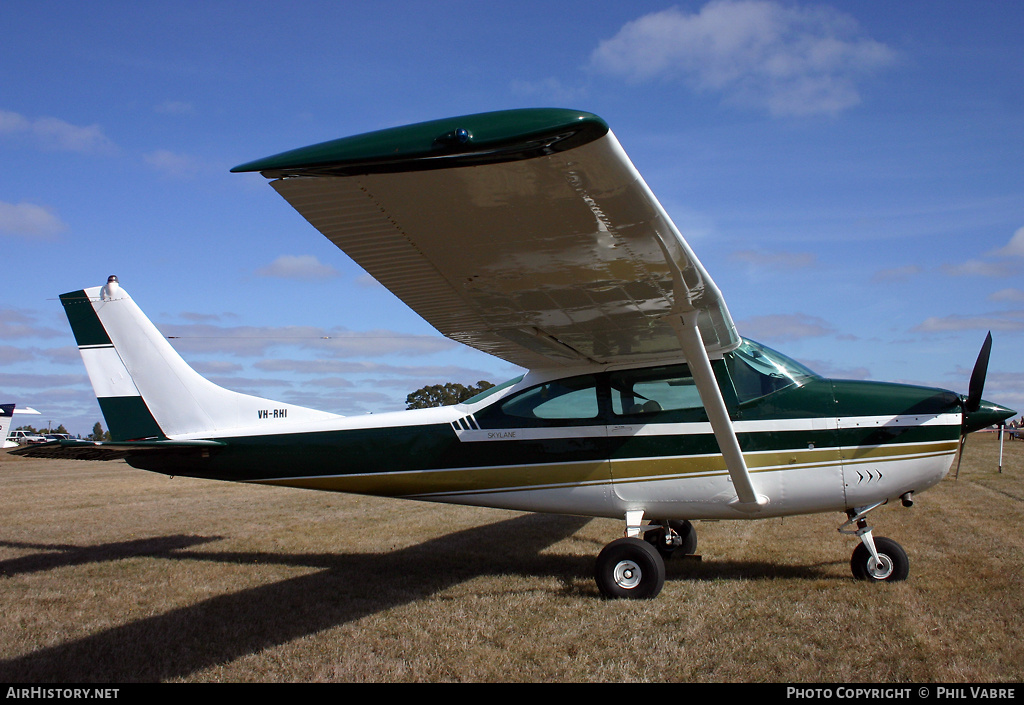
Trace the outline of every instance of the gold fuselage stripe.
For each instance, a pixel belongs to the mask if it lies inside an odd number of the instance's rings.
[[[524,491],[619,483],[632,483],[715,476],[728,474],[724,458],[717,454],[651,457],[503,466],[487,466],[404,472],[284,478],[253,481],[263,484],[395,497]],[[936,442],[854,448],[798,449],[750,453],[744,456],[752,473],[847,466],[952,455],[957,449],[956,441]]]

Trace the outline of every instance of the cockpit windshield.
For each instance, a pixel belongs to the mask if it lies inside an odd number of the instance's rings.
[[[792,386],[799,386],[819,376],[803,365],[769,348],[752,341],[744,339],[740,347],[724,356],[740,403],[751,401]]]
[[[498,385],[490,387],[467,400],[461,403],[469,405],[477,403],[498,392],[514,385],[521,381],[525,375],[521,375]]]

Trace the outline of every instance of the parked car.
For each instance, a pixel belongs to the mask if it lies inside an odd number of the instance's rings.
[[[45,443],[48,439],[41,435],[23,430],[16,430],[9,433],[8,440],[18,444],[32,444]]]

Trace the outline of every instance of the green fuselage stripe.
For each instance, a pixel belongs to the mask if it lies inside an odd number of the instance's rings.
[[[160,472],[246,482],[263,482],[390,495],[481,491],[580,484],[636,481],[649,477],[678,477],[727,472],[717,442],[702,410],[659,413],[657,419],[606,416],[587,420],[523,419],[496,413],[493,404],[468,417],[444,423],[216,438],[226,445],[190,459],[157,454],[128,456],[130,465]],[[737,408],[735,424],[740,445],[753,474],[785,468],[823,469],[930,453],[954,453],[960,430],[959,400],[955,395],[937,390],[870,383],[841,383],[820,378]]]
[[[461,442],[449,423],[425,426],[352,430],[309,434],[231,438],[221,439],[227,446],[211,450],[209,457],[193,459],[188,467],[181,467],[181,460],[157,455],[130,457],[128,462],[137,467],[173,474],[395,496],[442,492],[488,491],[610,482],[612,474],[617,482],[726,473],[726,467],[712,433],[615,437],[599,435],[563,438],[480,442]],[[863,440],[879,440],[876,432],[794,431],[739,434],[742,448],[752,472],[797,468],[831,467],[866,460],[877,461],[932,453],[943,454],[955,452],[958,427],[948,425],[888,428],[885,443],[866,445]],[[849,445],[836,443],[839,435],[863,442]],[[281,468],[294,468],[294,473],[282,473]]]

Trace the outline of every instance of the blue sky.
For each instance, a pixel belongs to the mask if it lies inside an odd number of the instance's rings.
[[[411,122],[505,108],[562,107],[591,111],[605,119],[715,279],[743,334],[780,349],[828,376],[910,382],[963,391],[987,330],[996,338],[985,398],[1024,411],[1024,375],[1020,363],[1024,312],[1024,5],[1012,2],[601,2],[61,2],[6,0],[0,7],[0,239],[5,287],[0,312],[0,401],[37,408],[46,420],[86,435],[101,417],[56,295],[102,282],[112,273],[198,370],[228,388],[350,415],[404,408],[405,395],[427,383],[507,379],[516,368],[447,341],[365,274],[290,208],[258,174],[229,174],[234,165],[307,144]]]

